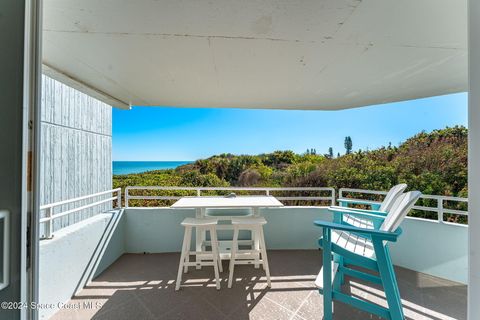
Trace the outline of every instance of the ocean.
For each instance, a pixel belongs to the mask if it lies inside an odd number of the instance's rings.
[[[136,173],[140,173],[148,171],[156,170],[169,169],[173,169],[177,167],[185,164],[192,163],[192,161],[113,161],[113,174],[115,175]]]

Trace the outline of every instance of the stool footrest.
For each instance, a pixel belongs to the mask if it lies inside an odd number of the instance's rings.
[[[207,255],[212,256],[213,254],[213,252],[209,251],[190,251],[188,252],[187,253],[187,254],[193,256],[191,255],[196,256],[202,255],[209,256]]]
[[[201,262],[184,262],[183,266],[185,267],[185,266],[189,267],[194,266],[213,266],[215,265],[213,261],[206,261],[208,262],[203,261]]]
[[[231,248],[233,241],[231,240],[219,240],[219,246],[220,248],[224,247],[228,247]],[[239,240],[237,241],[239,245],[253,245],[255,241],[251,240]],[[206,240],[202,242],[203,247],[204,246],[211,246],[211,242],[210,240]]]
[[[261,253],[261,250],[250,249],[246,249],[244,250],[238,250],[236,251],[236,255],[241,254],[257,254]]]
[[[235,260],[234,263],[236,265],[244,265],[255,264],[259,264],[263,265],[263,260],[253,260],[242,259],[238,260]]]
[[[235,254],[234,260],[244,259],[256,259],[261,253],[261,251],[259,250],[254,250],[246,252],[238,251]]]
[[[203,261],[206,260],[211,260],[213,259],[213,255],[208,253],[200,253],[195,255],[198,261],[199,260]]]

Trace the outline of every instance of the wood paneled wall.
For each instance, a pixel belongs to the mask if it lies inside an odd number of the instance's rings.
[[[112,189],[112,111],[110,106],[44,75],[42,75],[41,152],[41,166],[40,170],[41,188],[40,195],[42,204],[47,204],[107,190]],[[100,206],[88,209],[60,218],[54,222],[54,230],[77,222],[111,207],[110,205],[100,205]],[[89,200],[59,207],[54,212],[60,212],[93,202]]]

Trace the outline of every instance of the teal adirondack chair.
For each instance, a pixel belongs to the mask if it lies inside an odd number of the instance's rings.
[[[334,222],[314,221],[315,225],[323,228],[323,234],[318,243],[323,250],[323,266],[315,283],[323,295],[324,305],[324,320],[333,320],[333,301],[337,300],[386,319],[397,320],[403,320],[404,318],[400,295],[390,254],[388,242],[396,242],[401,233],[400,224],[421,195],[417,190],[400,195],[393,204],[387,216],[382,216],[361,212],[346,211],[350,215],[372,221],[373,227],[360,227],[351,225],[345,222],[342,216],[345,212],[338,210],[331,210],[335,216]],[[344,275],[369,281],[383,286],[387,298],[388,308],[377,305],[341,292],[341,287]],[[376,274],[366,273],[351,266],[357,266],[368,269],[373,270]]]

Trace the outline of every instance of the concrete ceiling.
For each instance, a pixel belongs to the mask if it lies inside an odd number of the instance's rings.
[[[340,109],[467,91],[467,0],[268,0],[261,1],[247,0],[44,0],[44,63],[57,79],[74,83],[114,106],[125,107],[129,105],[159,106],[262,108],[307,109]]]

